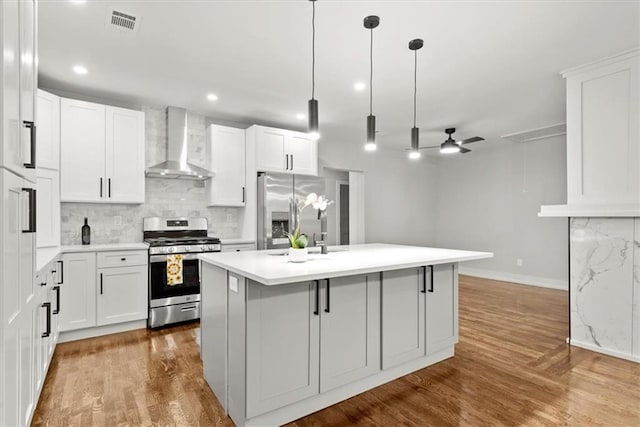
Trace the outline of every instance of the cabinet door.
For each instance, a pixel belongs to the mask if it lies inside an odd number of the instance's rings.
[[[315,302],[315,282],[294,283],[290,285],[266,286],[251,282],[248,287],[246,321],[247,328],[246,343],[246,414],[247,418],[262,414],[319,393],[319,316],[314,314]]]
[[[322,362],[320,368],[320,393],[339,386],[350,383],[380,371],[380,281],[379,274],[335,278],[323,282],[321,293],[321,321],[320,358]]]
[[[304,134],[292,132],[287,137],[285,149],[285,154],[289,155],[290,169],[294,174],[318,175],[317,141],[314,141]]]
[[[148,271],[147,266],[137,266],[133,267],[123,267],[98,269],[97,321],[98,326],[144,319],[148,317],[148,287],[147,283]]]
[[[425,352],[425,296],[423,292],[425,286],[423,268],[412,268],[400,270],[382,272],[382,368],[386,369],[423,356]]]
[[[60,168],[61,202],[98,202],[106,199],[105,150],[105,106],[98,104],[62,98],[61,103],[61,163]]]
[[[457,264],[433,265],[433,287],[428,283],[426,297],[426,354],[429,355],[445,349],[457,343],[458,341],[458,287]]]
[[[96,326],[96,254],[92,252],[90,253],[75,253],[63,254],[62,259],[64,263],[64,287],[61,291],[61,305],[62,309],[59,316],[60,326],[60,331],[68,331]]]
[[[36,153],[32,153],[31,140],[33,129],[24,125],[31,124],[35,124],[35,112],[37,85],[36,55],[36,7],[35,0],[25,0],[20,2],[20,104],[22,128],[21,134],[23,151],[22,156],[24,163],[33,163],[35,168],[36,159],[35,158]],[[35,183],[36,177],[34,167],[26,170],[25,178]]]
[[[20,53],[19,40],[20,36],[19,23],[19,1],[4,1],[0,3],[2,24],[0,27],[3,52],[2,71],[2,84],[3,89],[0,95],[2,106],[1,124],[2,130],[2,144],[0,144],[0,166],[6,168],[19,175],[23,175],[25,171],[22,155],[22,148],[20,114],[20,72]]]
[[[211,125],[209,131],[211,157],[211,166],[216,176],[208,181],[210,206],[245,206],[245,133],[242,129]]]
[[[37,167],[51,169],[56,171],[60,169],[60,98],[54,95],[39,89],[37,92],[37,109],[36,113],[37,121]]]
[[[36,212],[37,218],[37,248],[47,247],[60,246],[60,200],[59,177],[59,172],[52,170],[38,168],[37,173],[37,208]]]
[[[257,171],[276,172],[285,172],[290,171],[290,165],[288,160],[285,156],[285,141],[287,137],[287,131],[279,129],[265,128],[259,127],[256,132],[256,167]]]
[[[106,200],[111,202],[130,203],[144,203],[145,199],[145,125],[144,112],[108,106],[106,110],[106,183],[105,192]]]

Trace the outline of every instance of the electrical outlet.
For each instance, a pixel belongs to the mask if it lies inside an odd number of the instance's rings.
[[[227,214],[226,217],[226,222],[231,223],[229,222],[233,222],[233,215],[231,214]]]
[[[122,225],[122,216],[117,215],[119,216],[114,216],[114,225],[118,226]]]
[[[517,258],[519,259],[516,259],[516,264],[518,267],[522,267],[523,265],[523,260],[521,258]]]

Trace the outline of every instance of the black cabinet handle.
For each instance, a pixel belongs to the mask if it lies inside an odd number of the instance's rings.
[[[32,188],[22,188],[22,191],[27,193],[29,198],[28,205],[29,210],[28,223],[28,227],[26,230],[22,230],[23,233],[36,233],[36,190]]]
[[[294,170],[294,157],[291,153],[291,170]]]
[[[242,190],[242,203],[245,203],[245,188],[243,185]]]
[[[36,169],[36,127],[34,121],[23,121],[23,126],[30,130],[30,163],[24,163],[25,168],[32,169]]]
[[[41,307],[46,308],[47,312],[46,332],[43,332],[41,336],[43,338],[49,337],[51,333],[51,304],[50,302],[46,302],[41,305]]]
[[[124,258],[121,258],[121,261],[126,261],[126,258],[122,257]]]
[[[107,179],[108,185],[108,198],[111,198],[111,178],[109,178]]]
[[[319,311],[320,301],[319,303],[320,295],[320,283],[319,279],[314,281],[315,287],[315,304],[314,315],[319,315]]]
[[[58,262],[60,267],[59,270],[60,275],[59,280],[57,283],[59,285],[64,283],[64,264],[63,260],[60,260],[56,262]]]
[[[56,310],[51,313],[55,315],[59,314],[60,310],[60,286],[54,286],[52,289],[56,291]]]
[[[44,282],[40,283],[41,288],[42,287],[44,287],[48,284],[45,282]]]
[[[433,293],[434,291],[434,267],[432,264],[430,267],[431,274],[430,281],[430,287],[428,291],[428,292]]]
[[[287,154],[285,155],[286,159],[286,170],[289,170],[289,155]]]
[[[330,279],[327,279],[326,282],[326,306],[324,311],[327,313],[330,313]]]
[[[100,276],[100,293],[102,296],[103,292],[103,273],[101,273]]]
[[[420,291],[422,293],[426,293],[426,277],[427,267],[425,266],[422,267],[423,271],[423,275],[422,288]]]
[[[104,197],[103,196],[103,179],[104,178],[100,177],[100,198]]]

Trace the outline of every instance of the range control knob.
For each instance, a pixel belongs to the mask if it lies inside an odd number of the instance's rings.
[[[175,252],[175,247],[168,247],[167,249],[166,247],[166,252],[171,253]]]
[[[188,246],[184,246],[183,248],[183,252],[191,252],[191,248]]]

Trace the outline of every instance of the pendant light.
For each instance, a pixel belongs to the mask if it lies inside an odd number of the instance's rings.
[[[377,27],[380,22],[380,17],[372,15],[364,18],[364,27],[370,30],[370,83],[369,90],[370,94],[369,105],[370,109],[369,114],[367,117],[366,125],[367,135],[365,147],[365,151],[375,151],[377,147],[375,139],[376,127],[376,119],[372,112],[372,104],[373,60],[373,29]]]
[[[414,103],[413,108],[414,113],[413,116],[413,126],[411,130],[411,148],[409,152],[409,159],[418,159],[422,156],[419,150],[419,130],[416,126],[416,111],[417,89],[417,50],[423,47],[423,39],[414,39],[409,42],[409,49],[414,52],[414,95],[413,99]]]
[[[314,140],[318,140],[320,137],[319,131],[318,108],[318,102],[315,98],[315,4],[316,0],[308,0],[312,2],[312,78],[312,93],[311,98],[308,102],[308,128],[309,136]]]

